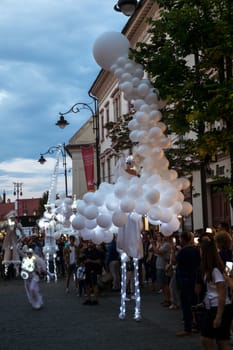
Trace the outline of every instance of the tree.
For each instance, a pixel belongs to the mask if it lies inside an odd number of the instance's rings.
[[[111,121],[105,124],[104,126],[107,130],[108,132],[108,136],[111,140],[111,146],[115,153],[117,154],[124,150],[128,150],[132,149],[133,145],[133,144],[129,138],[129,132],[128,127],[127,127],[129,122],[132,118],[132,114],[124,114],[119,120],[115,122]]]
[[[160,98],[167,102],[163,110],[163,114],[170,131],[182,136],[192,133],[195,137],[195,142],[189,143],[190,156],[204,164],[206,159],[220,153],[229,154],[231,161],[231,179],[228,183],[233,184],[233,83],[232,70],[233,48],[233,0],[157,0],[160,7],[160,19],[148,18],[150,38],[148,43],[142,42],[137,44],[136,50],[132,50],[132,56],[135,60],[143,65],[148,73],[153,84],[159,90]],[[185,138],[181,137],[183,149],[186,149]],[[219,128],[215,128],[218,121]]]

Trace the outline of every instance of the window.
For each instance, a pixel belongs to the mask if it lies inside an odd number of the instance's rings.
[[[121,104],[120,93],[118,92],[113,98],[113,105],[114,119],[115,123],[120,118],[121,114]]]

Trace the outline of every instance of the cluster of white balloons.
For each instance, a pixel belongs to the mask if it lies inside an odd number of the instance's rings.
[[[96,192],[87,192],[81,200],[73,201],[69,198],[62,196],[51,205],[41,220],[40,225],[46,227],[48,240],[44,248],[48,252],[54,251],[54,242],[64,230],[69,234],[74,234],[77,238],[81,237],[86,240],[91,240],[98,244],[102,242],[110,242],[118,229],[126,223],[127,215],[131,213],[131,217],[138,221],[138,216],[147,216],[149,222],[155,225],[159,224],[161,233],[168,236],[178,229],[180,225],[178,215],[187,216],[192,212],[192,205],[184,200],[183,190],[187,189],[191,184],[187,178],[178,178],[177,172],[169,168],[169,163],[164,153],[164,149],[169,148],[172,144],[165,134],[166,126],[161,121],[162,116],[158,108],[158,101],[156,93],[149,80],[144,78],[144,72],[143,67],[128,58],[130,44],[128,40],[123,34],[116,32],[107,32],[97,39],[94,45],[93,54],[98,64],[103,68],[113,72],[119,81],[119,89],[124,93],[124,98],[134,106],[135,113],[128,125],[130,132],[130,139],[138,145],[134,147],[133,156],[137,168],[142,168],[140,176],[133,176],[124,171],[125,161],[121,164],[114,184],[102,183]]]
[[[143,67],[128,58],[130,44],[128,40],[123,34],[116,32],[108,32],[101,35],[94,44],[93,53],[98,65],[107,70],[112,71],[119,81],[119,88],[123,93],[126,100],[133,104],[135,111],[133,118],[128,125],[130,132],[130,139],[137,144],[132,154],[137,166],[142,169],[140,177],[129,175],[123,172],[117,177],[116,184],[102,183],[96,192],[88,192],[77,203],[77,214],[72,221],[73,228],[79,231],[81,236],[85,239],[92,239],[95,243],[111,241],[113,233],[117,232],[119,227],[125,224],[128,212],[135,214],[135,220],[138,215],[147,215],[149,222],[153,224],[159,224],[161,232],[165,235],[170,235],[180,227],[178,215],[187,216],[192,212],[192,205],[184,200],[183,190],[187,189],[191,184],[187,178],[178,178],[177,172],[169,168],[169,162],[164,153],[164,149],[171,147],[171,143],[168,137],[164,134],[166,127],[161,121],[162,116],[157,106],[158,101],[156,93],[149,80],[144,78],[144,72]]]
[[[39,221],[39,227],[45,231],[45,237],[43,250],[44,254],[48,254],[51,255],[55,254],[58,249],[56,242],[56,240],[60,238],[61,234],[73,235],[76,236],[77,240],[79,239],[79,233],[74,230],[71,223],[74,218],[76,214],[76,201],[74,204],[72,199],[67,197],[63,194],[60,194],[60,198],[55,200],[54,203],[50,203],[46,205],[46,209],[44,213],[43,212],[43,217]]]

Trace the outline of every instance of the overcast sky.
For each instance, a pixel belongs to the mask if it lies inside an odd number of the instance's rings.
[[[0,117],[1,139],[0,166],[0,196],[5,189],[7,198],[14,200],[13,191],[13,182],[23,183],[23,198],[41,197],[43,193],[50,188],[51,179],[55,164],[56,154],[46,156],[47,162],[42,166],[38,161],[40,154],[46,152],[50,147],[69,142],[69,140],[89,115],[88,111],[67,115],[70,125],[66,129],[60,130],[55,124],[59,116],[59,112],[64,112],[77,102],[90,103],[88,92],[100,69],[94,60],[92,53],[93,44],[100,34],[107,31],[121,31],[128,20],[124,15],[113,10],[116,0],[0,0]],[[64,180],[62,162],[59,169],[58,187],[60,191],[64,188]],[[71,194],[71,182],[69,181],[69,193]],[[68,158],[68,169],[72,167]]]

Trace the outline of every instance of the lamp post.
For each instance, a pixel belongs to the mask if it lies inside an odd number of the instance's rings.
[[[64,171],[65,187],[65,191],[66,197],[68,196],[68,192],[67,177],[67,168],[66,157],[66,153],[65,144],[62,145],[52,146],[44,153],[41,153],[38,162],[42,165],[46,162],[46,158],[45,160],[44,155],[49,154],[53,154],[57,151],[60,150],[62,155]]]
[[[100,161],[99,140],[99,116],[98,103],[98,99],[94,96],[90,94],[89,95],[94,101],[94,110],[90,105],[90,104],[79,102],[73,105],[68,111],[64,112],[63,113],[59,112],[60,117],[58,121],[57,120],[56,125],[63,129],[64,128],[68,125],[69,125],[69,123],[64,117],[64,115],[66,115],[70,113],[79,113],[81,109],[86,109],[90,111],[92,115],[93,119],[93,131],[95,134],[95,138],[96,160],[96,172],[97,188],[99,187],[100,183]]]
[[[114,10],[118,12],[122,12],[124,15],[128,16],[132,16],[138,6],[138,1],[136,0],[118,0],[117,4],[114,6]]]
[[[14,187],[14,191],[13,193],[15,197],[16,195],[16,205],[15,207],[16,211],[16,215],[19,216],[19,197],[23,195],[22,188],[23,183],[19,182],[15,182],[13,183]]]

